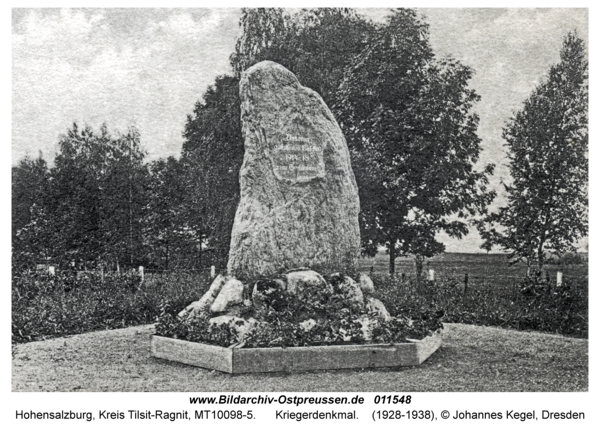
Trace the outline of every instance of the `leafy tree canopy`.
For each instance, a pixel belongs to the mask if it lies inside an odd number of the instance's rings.
[[[412,10],[394,10],[385,24],[375,24],[349,8],[305,9],[295,12],[276,9],[243,9],[240,21],[242,33],[230,58],[236,77],[220,77],[198,105],[186,127],[183,160],[197,160],[189,163],[200,187],[195,195],[198,219],[219,221],[206,227],[222,245],[227,244],[239,195],[237,178],[243,155],[243,145],[239,123],[238,76],[247,68],[263,60],[276,61],[296,74],[301,83],[319,92],[338,118],[348,140],[362,204],[361,223],[364,249],[371,254],[382,244],[388,247],[392,264],[397,253],[429,257],[443,251],[443,245],[435,241],[435,233],[442,230],[458,238],[467,232],[466,223],[458,220],[483,210],[494,194],[486,190],[486,176],[493,171],[490,165],[480,173],[473,169],[480,150],[476,129],[479,119],[469,111],[479,97],[467,86],[472,74],[471,69],[450,58],[437,60],[429,44],[427,27]],[[214,205],[217,200],[231,197],[225,208]],[[227,154],[226,159],[218,160],[218,153]],[[210,216],[218,207],[220,217]],[[209,197],[210,189],[217,194]]]
[[[127,133],[113,137],[109,134],[107,126],[103,124],[98,134],[88,126],[81,128],[74,123],[72,128],[59,140],[59,151],[50,174],[52,179],[52,199],[48,209],[52,215],[52,223],[57,232],[56,256],[66,260],[87,260],[134,264],[139,258],[138,252],[141,248],[141,226],[146,200],[146,188],[147,170],[144,162],[145,152],[141,149],[138,130],[131,128]]]
[[[12,254],[13,264],[19,266],[37,261],[44,261],[52,252],[52,237],[48,234],[50,230],[47,209],[49,195],[50,179],[48,166],[41,153],[37,159],[27,157],[21,160],[17,165],[12,168],[12,192],[11,196],[12,208]]]
[[[418,260],[443,252],[445,246],[435,240],[435,232],[444,231],[453,237],[461,237],[469,231],[465,219],[483,211],[495,195],[487,189],[487,175],[493,174],[493,165],[488,165],[481,171],[474,170],[481,148],[477,134],[478,118],[470,109],[480,98],[468,85],[474,71],[452,58],[436,58],[429,43],[427,26],[413,10],[398,9],[391,13],[386,24],[379,26],[366,47],[345,70],[344,79],[339,87],[336,110],[350,147],[361,199],[361,230],[364,249],[369,254],[374,254],[379,246],[385,246],[390,254],[390,272],[394,273],[394,259],[396,255],[414,254]]]
[[[194,232],[198,245],[209,248],[215,263],[222,266],[226,263],[231,232],[239,198],[239,171],[241,167],[244,152],[240,118],[239,79],[231,76],[222,76],[217,78],[215,84],[208,89],[201,102],[196,103],[193,115],[189,115],[185,127],[181,162],[187,197],[184,216],[190,232]],[[200,253],[197,258],[202,258]]]

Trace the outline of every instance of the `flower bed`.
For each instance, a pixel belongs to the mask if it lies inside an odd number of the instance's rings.
[[[244,284],[231,277],[217,277],[201,299],[177,314],[165,313],[159,318],[152,344],[152,354],[156,357],[232,373],[292,371],[303,370],[382,367],[418,365],[441,345],[441,313],[435,309],[408,314],[390,315],[383,303],[372,296],[375,287],[366,275],[360,275],[360,285],[346,275],[335,273],[324,277],[314,271],[301,270],[284,273],[277,277]]]

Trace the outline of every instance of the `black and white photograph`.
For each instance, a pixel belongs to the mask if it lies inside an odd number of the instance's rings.
[[[11,226],[10,252],[11,300],[10,420],[20,428],[110,426],[256,426],[294,422],[322,427],[334,425],[439,426],[524,425],[591,428],[599,420],[591,406],[590,349],[590,217],[589,90],[590,4],[484,7],[352,4],[265,7],[222,4],[136,5],[37,7],[11,5],[10,84],[11,173],[10,186]],[[153,393],[144,406],[138,393]],[[67,395],[62,403],[47,394]]]

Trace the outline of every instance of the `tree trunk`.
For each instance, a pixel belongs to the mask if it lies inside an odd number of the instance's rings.
[[[133,219],[132,196],[132,184],[131,171],[129,177],[129,259],[130,264],[133,264]],[[131,150],[130,152],[130,160],[131,158]],[[131,169],[131,165],[129,168]]]
[[[392,244],[392,245],[388,247],[389,251],[389,275],[393,277],[395,273],[395,261],[396,255],[395,244]]]
[[[199,265],[195,267],[201,269],[203,268],[203,253],[202,246],[200,243],[199,250]]]
[[[166,247],[166,260],[165,264],[167,272],[169,269],[169,253],[170,249],[169,248],[169,237],[167,234]]]
[[[543,246],[544,242],[540,240],[540,244],[538,247],[538,273],[536,273],[536,277],[539,274],[540,277],[542,272],[544,261]]]
[[[423,257],[419,255],[415,255],[415,266],[417,281],[420,283],[422,279],[422,274],[424,258]]]

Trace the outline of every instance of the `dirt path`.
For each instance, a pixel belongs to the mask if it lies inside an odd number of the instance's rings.
[[[286,392],[345,392],[384,392],[401,390],[406,392],[487,391],[545,391],[556,392],[588,390],[588,340],[560,336],[457,324],[446,324],[443,346],[421,366],[397,369],[315,372],[300,374],[259,374],[234,376],[152,358],[149,353],[149,335],[154,332],[152,325],[92,333],[13,346],[12,391],[71,392],[75,391],[92,392],[104,391],[125,392],[151,391],[202,392],[216,391],[227,392]]]

